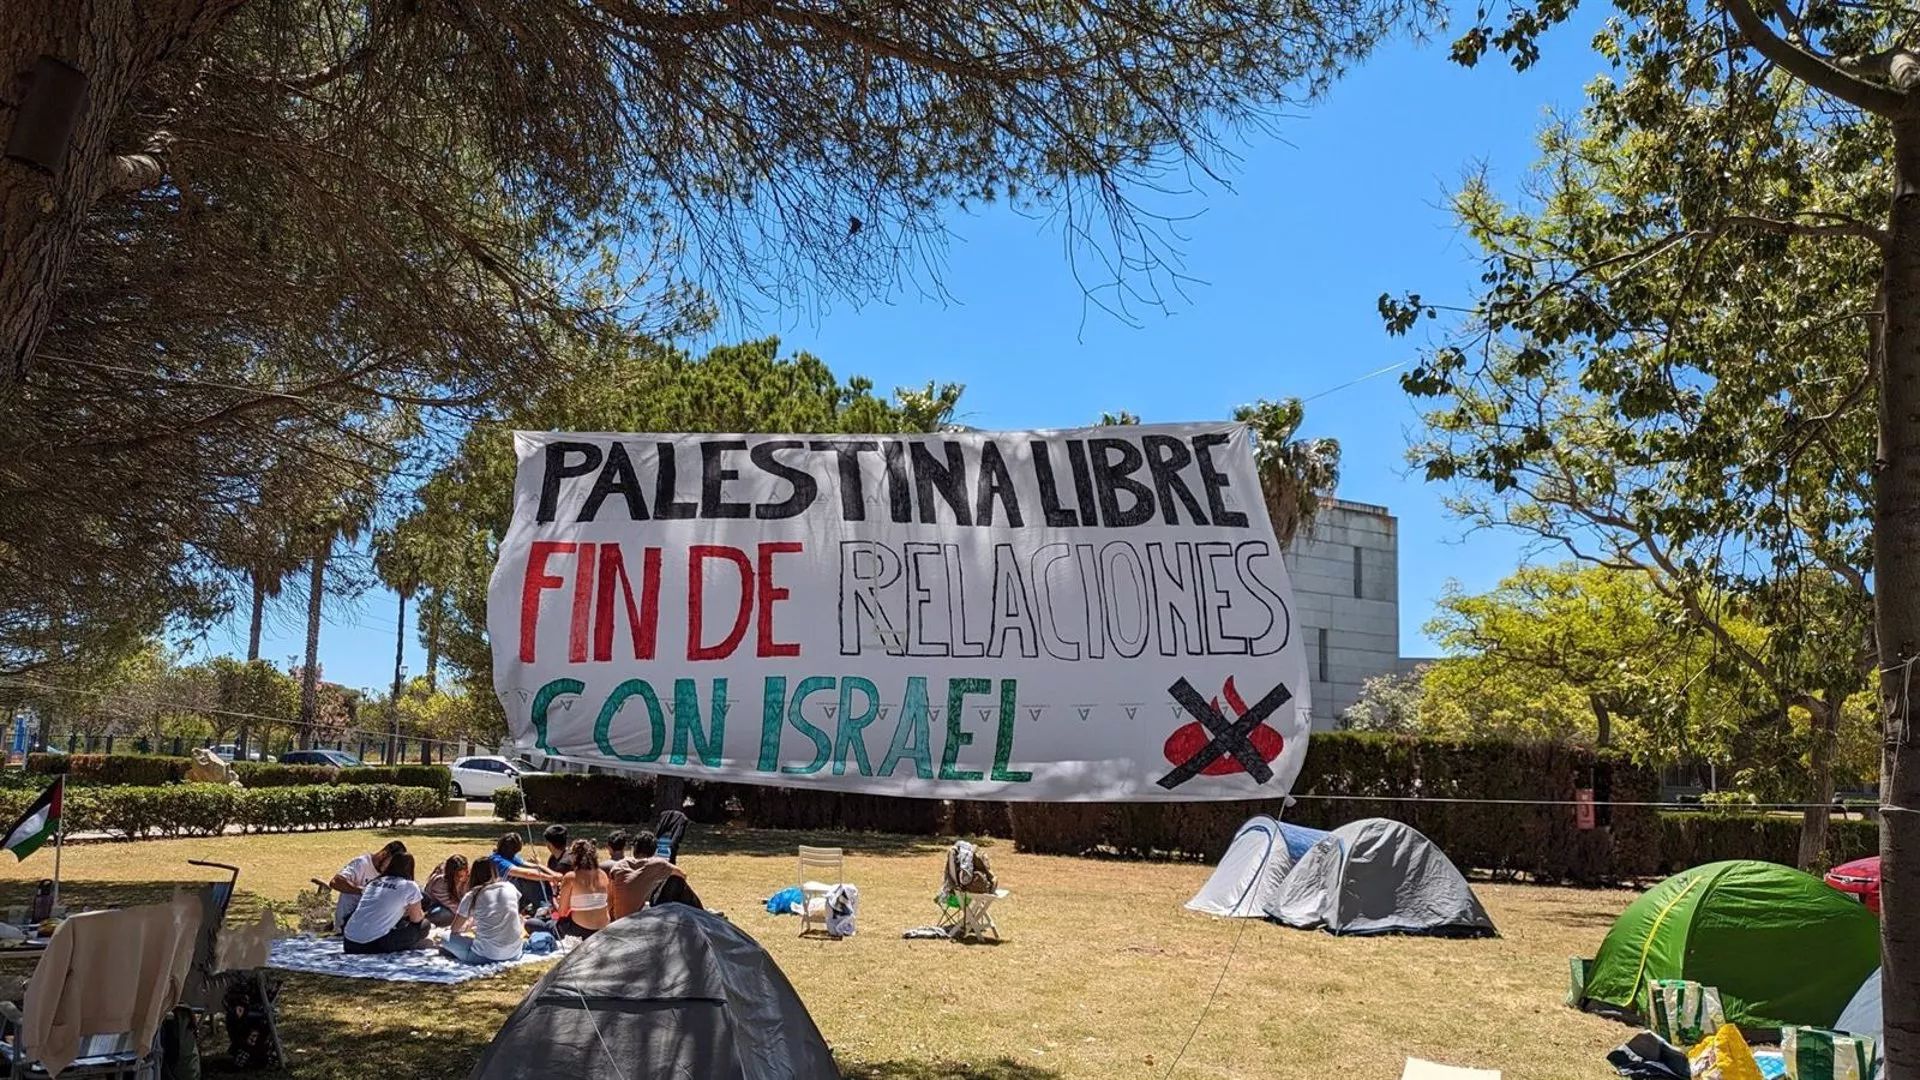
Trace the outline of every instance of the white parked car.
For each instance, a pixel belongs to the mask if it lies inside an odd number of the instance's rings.
[[[521,774],[534,771],[501,757],[491,756],[457,758],[450,766],[452,777],[451,795],[456,798],[490,798],[500,788],[517,784]]]

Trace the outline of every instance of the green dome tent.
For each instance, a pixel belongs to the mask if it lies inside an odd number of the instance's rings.
[[[1583,1004],[1616,1007],[1645,1017],[1649,1011],[1645,990],[1650,979],[1688,979],[1719,990],[1728,1021],[1749,1028],[1771,1028],[1789,1024],[1832,1027],[1859,986],[1880,964],[1878,920],[1864,906],[1809,875],[1771,862],[1725,861],[1693,868],[1668,878],[1630,904],[1612,927],[1587,970]]]

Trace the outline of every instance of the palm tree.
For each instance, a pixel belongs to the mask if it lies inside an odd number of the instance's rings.
[[[1283,547],[1290,547],[1298,532],[1310,529],[1323,500],[1332,497],[1339,478],[1340,445],[1332,438],[1296,439],[1305,415],[1302,401],[1294,397],[1275,402],[1263,399],[1236,409],[1232,417],[1253,427],[1256,460],[1263,494],[1278,539]]]
[[[397,750],[400,699],[404,689],[404,656],[407,633],[407,606],[409,601],[423,586],[425,577],[420,538],[407,529],[404,520],[398,528],[384,528],[373,533],[372,544],[374,568],[380,580],[398,596],[398,609],[394,671],[389,713],[387,760],[391,762]]]
[[[211,545],[213,556],[245,585],[249,616],[247,660],[259,660],[266,603],[280,595],[285,582],[299,570],[305,559],[293,549],[290,532],[299,500],[295,478],[270,464],[263,474],[253,500],[240,503],[224,517]]]
[[[374,500],[370,493],[361,488],[349,488],[311,516],[302,532],[310,553],[306,640],[301,685],[300,724],[300,747],[311,748],[318,717],[319,644],[323,606],[326,593],[326,573],[337,543],[344,541],[350,545],[358,540],[371,514]]]

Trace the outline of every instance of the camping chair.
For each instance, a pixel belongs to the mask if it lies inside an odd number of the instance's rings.
[[[656,857],[666,858],[670,862],[677,863],[677,854],[689,824],[689,819],[683,812],[676,810],[666,810],[661,813],[654,829],[656,836]]]
[[[823,933],[826,929],[828,896],[836,886],[844,883],[844,851],[840,848],[813,847],[802,845],[798,847],[799,886],[803,895],[801,936],[807,935],[816,925]],[[811,877],[809,872],[818,873],[819,877]]]
[[[229,872],[227,881],[210,883],[200,889],[202,919],[182,1000],[198,1017],[208,1017],[216,1012],[223,1012],[233,987],[244,985],[257,1002],[273,1045],[277,1050],[279,1042],[274,1004],[276,994],[268,987],[264,970],[257,968],[245,971],[219,971],[218,966],[219,941],[236,888],[239,868],[232,865],[189,859],[190,866]],[[239,1033],[230,1031],[237,1040]]]
[[[958,841],[949,850],[943,874],[942,889],[935,899],[939,910],[939,927],[956,939],[981,938],[989,934],[998,942],[1000,935],[991,913],[992,904],[1008,895],[1008,891],[999,887],[986,858],[970,842]]]
[[[163,1057],[160,1030],[156,1030],[151,1046],[136,1049],[131,1031],[83,1033],[75,1060],[57,1075],[65,1080],[160,1080]],[[0,1001],[0,1065],[4,1065],[6,1080],[51,1080],[50,1074],[26,1039],[26,1018],[21,1005]],[[129,981],[150,986],[153,993],[166,998],[176,989],[175,956],[160,955],[145,949],[137,958],[117,970]],[[47,973],[37,966],[29,985],[42,977],[66,978],[67,971]],[[73,932],[72,924],[65,924],[60,933]]]

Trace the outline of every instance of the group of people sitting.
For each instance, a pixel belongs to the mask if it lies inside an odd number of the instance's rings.
[[[503,834],[491,852],[472,861],[456,853],[432,869],[423,885],[416,882],[416,859],[399,840],[349,861],[328,883],[337,894],[334,923],[344,939],[344,951],[351,954],[387,953],[435,947],[466,963],[493,963],[518,959],[534,934],[587,938],[613,921],[657,903],[676,902],[700,906],[669,846],[658,844],[653,830],[617,831],[608,836],[605,859],[592,839],[571,837],[566,826],[554,825],[544,831],[547,854],[544,864],[525,859],[519,835]]]

